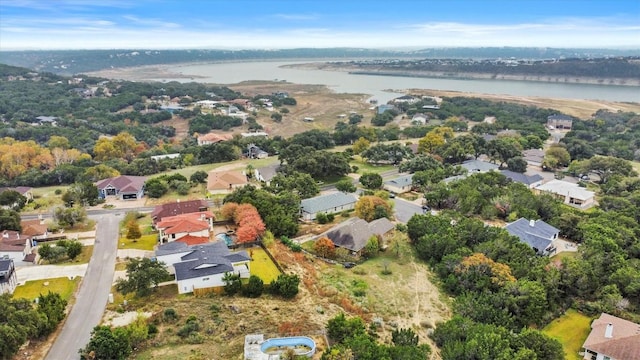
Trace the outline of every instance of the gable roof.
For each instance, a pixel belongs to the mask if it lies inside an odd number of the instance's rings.
[[[397,177],[393,179],[385,181],[384,184],[398,187],[411,186],[413,183],[412,179],[413,175],[414,174],[408,174],[410,175],[405,175]]]
[[[232,170],[230,171],[212,171],[208,173],[207,186],[207,190],[229,190],[232,185],[243,185],[248,183],[247,177],[239,170]]]
[[[21,194],[21,195],[25,195],[25,194],[33,189],[32,187],[23,186],[19,186],[17,187],[0,187],[0,193],[4,192],[5,191],[15,191]]]
[[[592,322],[591,327],[591,331],[583,345],[584,349],[588,349],[615,359],[636,360],[640,360],[640,325],[602,312],[600,317]]]
[[[552,226],[541,220],[528,220],[525,218],[521,218],[506,225],[505,228],[511,235],[516,236],[522,241],[526,243],[531,247],[536,249],[539,251],[543,251],[549,247],[558,233],[559,233],[559,230]]]
[[[8,272],[11,267],[13,260],[9,258],[0,258],[0,272]]]
[[[509,179],[515,182],[521,183],[529,186],[530,185],[543,180],[544,179],[540,174],[535,174],[530,176],[525,174],[512,171],[508,170],[501,170],[500,172]]]
[[[184,242],[174,241],[157,246],[155,253],[156,256],[161,256],[182,253],[187,253],[192,251],[190,246]]]
[[[33,220],[21,220],[22,232],[23,234],[29,236],[34,236],[45,235],[48,230],[48,226],[45,224],[41,224],[41,221],[37,219]]]
[[[0,251],[7,252],[23,252],[26,245],[26,241],[32,237],[23,235],[16,231],[10,230],[4,230],[0,236]]]
[[[209,238],[207,237],[195,236],[188,234],[174,241],[179,242],[181,242],[186,244],[189,246],[193,246],[198,245],[205,244],[209,242]]]
[[[342,247],[355,252],[362,250],[372,236],[377,235],[381,236],[394,228],[393,224],[387,218],[378,219],[369,223],[362,219],[358,218],[350,218],[334,227],[320,236],[329,238],[336,246]]]
[[[279,163],[275,163],[270,165],[258,168],[256,170],[260,175],[264,181],[269,181],[274,178],[277,174],[277,171],[280,166],[280,164]]]
[[[215,143],[230,140],[234,137],[232,134],[224,134],[208,133],[204,135],[202,135],[197,138],[198,142],[210,142]]]
[[[595,195],[595,193],[584,188],[576,184],[565,181],[559,180],[552,180],[536,188],[542,191],[548,191],[560,195],[567,196],[584,201],[593,198]]]
[[[544,159],[544,151],[539,149],[528,149],[523,151],[523,158],[527,161],[542,163]]]
[[[202,199],[196,200],[180,201],[162,204],[155,207],[151,215],[151,216],[155,221],[159,221],[166,217],[184,214],[197,212],[205,210],[208,208],[208,204],[206,200]]]
[[[165,229],[163,233],[169,234],[188,233],[193,232],[197,232],[209,229],[209,224],[207,221],[199,220],[195,220],[187,218],[185,219],[179,219],[175,221],[167,222],[166,227],[158,223],[158,227]],[[161,222],[165,224],[165,221]]]
[[[498,170],[499,166],[495,164],[479,160],[467,160],[463,162],[460,166],[465,169],[469,172],[485,172],[493,170]]]
[[[183,280],[233,271],[233,262],[248,261],[251,259],[245,251],[230,253],[228,248],[222,240],[217,242],[193,246],[189,247],[191,252],[181,257],[181,262],[174,264],[176,280]]]
[[[301,211],[313,214],[315,213],[324,212],[339,207],[357,202],[357,199],[355,195],[342,192],[334,192],[328,194],[322,195],[307,199],[303,199],[301,202]]]
[[[105,179],[100,181],[95,184],[99,190],[103,190],[110,185],[121,192],[138,192],[143,188],[146,181],[148,177],[142,176],[135,176],[121,175],[121,176]]]

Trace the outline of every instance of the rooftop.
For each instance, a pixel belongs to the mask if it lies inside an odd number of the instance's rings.
[[[556,237],[559,232],[559,230],[552,226],[541,220],[529,220],[525,218],[521,218],[506,225],[505,228],[511,235],[516,236],[523,242],[527,243],[531,247],[536,249],[541,252],[548,248]]]
[[[324,195],[322,195],[307,199],[301,200],[301,207],[302,211],[313,214],[319,212],[328,211],[334,208],[354,203],[358,200],[355,195],[342,192],[334,192]]]
[[[640,325],[602,312],[600,317],[592,322],[591,326],[592,330],[585,341],[583,347],[614,359],[636,360],[640,360]]]
[[[537,189],[543,191],[548,191],[557,194],[581,200],[587,200],[593,198],[595,195],[595,193],[584,188],[576,184],[560,180],[552,180],[548,182],[537,187]]]

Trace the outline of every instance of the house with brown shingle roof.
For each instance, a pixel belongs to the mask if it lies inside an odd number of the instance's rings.
[[[165,203],[156,206],[151,214],[151,217],[154,225],[166,217],[169,217],[184,214],[200,212],[208,210],[208,204],[206,200],[202,199],[194,200],[182,201],[178,199],[176,202]]]
[[[44,222],[44,220],[40,219],[36,219],[32,220],[21,220],[22,234],[28,236],[35,240],[47,238],[49,234],[48,226]]]
[[[122,200],[134,200],[142,198],[144,194],[144,185],[148,177],[140,176],[132,176],[122,175],[120,176],[106,179],[99,181],[96,183],[99,193],[99,197],[103,199],[111,196],[116,197]]]
[[[0,258],[8,258],[13,260],[16,265],[27,265],[28,262],[33,262],[32,249],[32,241],[30,237],[13,230],[5,230],[0,233]]]
[[[585,360],[640,360],[640,325],[602,312],[600,317],[592,322],[591,327],[592,330],[583,344]]]
[[[372,236],[378,236],[381,245],[384,241],[384,236],[396,227],[387,218],[382,218],[369,222],[359,218],[355,217],[347,220],[335,226],[328,231],[318,236],[318,238],[327,237],[333,242],[335,246],[345,248],[355,254],[359,254],[366,245],[368,241]]]
[[[233,191],[234,189],[242,187],[248,184],[247,176],[241,171],[237,170],[225,171],[215,171],[215,170],[208,173],[207,189],[210,194],[224,194]]]
[[[224,134],[208,133],[197,137],[197,142],[199,146],[208,145],[216,143],[218,143],[230,140],[234,137],[232,134]]]
[[[159,238],[161,243],[174,241],[189,235],[192,236],[209,238],[214,216],[210,211],[185,214],[170,217],[166,217],[155,225],[159,232]]]

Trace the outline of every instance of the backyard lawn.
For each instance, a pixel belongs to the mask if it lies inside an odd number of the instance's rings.
[[[549,336],[556,339],[562,343],[566,359],[571,360],[580,360],[581,358],[578,354],[591,329],[590,326],[592,319],[572,309],[570,309],[561,317],[553,321],[543,329],[543,332]]]
[[[150,234],[148,235],[144,235],[136,241],[128,239],[125,237],[120,238],[119,241],[118,249],[135,249],[153,251],[155,246],[158,242],[158,234]]]
[[[93,250],[94,246],[92,245],[82,246],[82,252],[73,260],[66,260],[59,263],[57,264],[60,265],[73,265],[84,264],[89,262],[92,255]]]
[[[279,276],[280,272],[276,266],[266,253],[265,250],[259,247],[254,247],[247,251],[253,260],[250,263],[250,271],[251,275],[256,275],[262,279],[265,284],[269,284]]]
[[[32,300],[36,298],[41,294],[46,294],[50,291],[54,293],[59,293],[64,300],[69,300],[77,287],[81,278],[76,276],[73,280],[69,280],[66,276],[61,278],[57,278],[40,280],[28,281],[23,285],[17,286],[12,297],[17,298],[23,298]]]

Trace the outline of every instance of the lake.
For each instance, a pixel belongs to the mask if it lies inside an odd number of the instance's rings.
[[[313,61],[262,61],[258,62],[235,62],[200,64],[168,65],[168,71],[194,77],[192,78],[164,78],[152,79],[159,81],[178,81],[183,82],[192,81],[221,84],[230,84],[252,80],[284,81],[300,84],[324,84],[334,91],[340,93],[356,93],[367,94],[383,103],[400,95],[389,90],[422,89],[520,96],[532,96],[554,98],[583,99],[628,102],[640,102],[640,91],[639,87],[597,85],[495,80],[472,80],[404,77],[399,76],[358,75],[345,72],[304,69],[283,68],[282,65],[301,63],[308,63]]]

